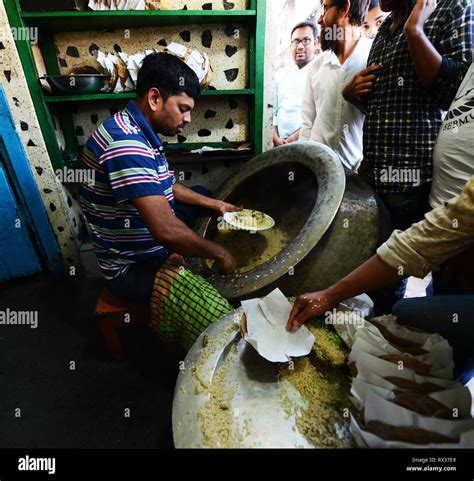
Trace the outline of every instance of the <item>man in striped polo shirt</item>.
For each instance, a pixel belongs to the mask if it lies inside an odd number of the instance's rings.
[[[216,211],[222,215],[226,212],[241,210],[236,207],[199,194],[178,183],[165,158],[163,145],[157,133],[172,136],[182,133],[185,126],[191,122],[191,113],[200,94],[199,81],[192,69],[179,59],[168,54],[160,53],[147,56],[138,75],[136,100],[130,102],[126,108],[107,120],[95,131],[86,144],[83,155],[85,166],[95,172],[95,183],[81,185],[81,203],[92,237],[99,265],[113,294],[127,301],[150,302],[156,274],[173,253],[186,257],[215,259],[221,271],[227,275],[236,269],[236,261],[228,251],[221,246],[201,238],[176,217],[173,209],[176,201],[183,204]]]

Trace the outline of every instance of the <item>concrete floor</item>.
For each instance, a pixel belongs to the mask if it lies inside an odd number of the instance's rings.
[[[184,353],[165,354],[154,335],[144,327],[122,330],[121,335],[127,358],[123,363],[112,362],[92,315],[103,281],[89,278],[57,279],[44,274],[0,285],[0,310],[38,311],[38,329],[27,326],[0,326],[0,383],[1,389],[0,418],[0,448],[172,448],[171,407],[179,360],[184,359]],[[21,411],[21,417],[15,417],[18,407]],[[126,408],[130,409],[130,417],[125,416]],[[75,370],[70,370],[72,360],[75,364]]]

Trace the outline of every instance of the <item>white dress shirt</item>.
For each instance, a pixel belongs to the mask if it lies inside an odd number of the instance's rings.
[[[306,81],[310,66],[311,62],[301,69],[294,63],[286,66],[277,71],[275,82],[274,117],[273,125],[278,127],[279,137],[283,139],[287,138],[301,128],[301,106],[305,90]]]
[[[363,159],[363,132],[364,116],[358,109],[343,98],[342,91],[345,84],[353,78],[355,74],[366,68],[372,40],[362,36],[353,52],[342,66],[334,51],[325,51],[311,64],[308,75],[302,107],[302,126],[299,139],[304,142],[309,140],[321,143],[331,148],[340,158],[343,165],[351,171]]]

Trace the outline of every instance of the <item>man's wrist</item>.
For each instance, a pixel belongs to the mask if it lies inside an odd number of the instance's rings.
[[[195,205],[200,207],[203,208],[211,210],[219,211],[219,204],[221,202],[217,200],[207,196],[199,194],[199,199],[197,203]]]
[[[328,298],[330,303],[332,306],[336,306],[340,304],[342,302],[348,298],[344,294],[344,286],[342,282],[339,282],[337,283],[326,290],[326,294]]]
[[[417,40],[421,38],[425,35],[424,32],[423,25],[406,25],[404,31],[406,37],[410,40]]]
[[[215,211],[219,212],[221,211],[222,201],[220,201],[215,199],[209,198],[209,205],[205,206],[208,208]]]
[[[216,247],[213,259],[217,261],[221,261],[225,259],[226,258],[228,254],[226,250],[221,246],[217,244],[215,244]]]

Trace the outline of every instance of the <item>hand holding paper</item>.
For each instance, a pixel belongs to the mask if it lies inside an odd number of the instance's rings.
[[[264,299],[258,299],[241,302],[247,318],[247,333],[245,338],[257,351],[263,357],[272,362],[288,362],[293,357],[301,357],[309,354],[315,342],[315,338],[305,326],[296,332],[291,333],[286,330],[286,325],[292,306],[281,291],[277,289]]]

